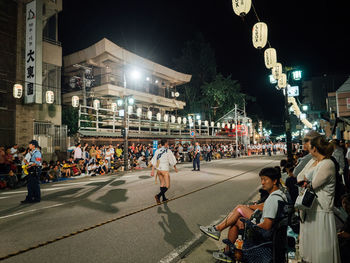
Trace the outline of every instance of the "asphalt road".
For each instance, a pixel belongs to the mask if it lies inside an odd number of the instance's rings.
[[[151,170],[144,170],[125,174],[121,176],[116,175],[84,178],[62,182],[42,185],[42,202],[34,204],[20,205],[26,194],[26,188],[0,192],[0,258],[15,253],[2,262],[161,262],[171,262],[176,260],[183,252],[192,248],[202,236],[197,226],[210,224],[225,216],[236,204],[243,203],[255,194],[260,183],[258,172],[264,167],[278,165],[280,156],[270,158],[266,157],[218,160],[208,163],[202,162],[201,172],[193,172],[190,162],[179,166],[179,173],[171,172],[171,186],[166,196],[171,199],[167,204],[155,205],[154,195],[159,192],[159,184],[155,184],[155,179],[149,176]],[[17,254],[20,250],[25,252]]]

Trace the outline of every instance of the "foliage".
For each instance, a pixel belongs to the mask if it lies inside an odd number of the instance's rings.
[[[62,109],[62,124],[63,124],[67,125],[68,129],[68,136],[72,136],[76,134],[78,131],[78,122],[79,118],[78,113],[78,109],[71,106],[63,106]]]

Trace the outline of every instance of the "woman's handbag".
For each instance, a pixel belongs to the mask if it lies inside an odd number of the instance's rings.
[[[312,207],[313,202],[317,196],[311,185],[309,187],[300,192],[299,196],[298,196],[294,205],[295,208],[300,209],[308,209]]]

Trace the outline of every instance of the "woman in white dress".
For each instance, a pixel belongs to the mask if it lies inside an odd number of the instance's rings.
[[[309,151],[316,160],[316,165],[314,169],[310,170],[305,177],[311,184],[317,196],[310,209],[306,209],[306,216],[300,240],[302,248],[301,254],[304,262],[323,263],[336,263],[340,262],[339,251],[335,221],[333,210],[334,202],[336,178],[335,177],[335,166],[332,160],[329,159],[333,151],[333,147],[323,136],[319,136],[312,139]]]

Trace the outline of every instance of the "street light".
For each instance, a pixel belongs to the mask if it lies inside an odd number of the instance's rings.
[[[308,110],[308,106],[307,105],[303,105],[302,107],[303,111],[307,111]]]

